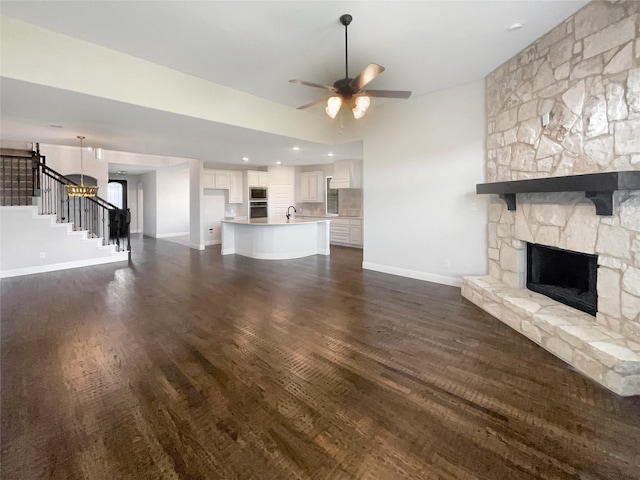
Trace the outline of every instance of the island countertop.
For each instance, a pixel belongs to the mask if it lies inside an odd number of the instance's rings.
[[[293,219],[287,220],[284,215],[266,218],[252,219],[245,218],[220,221],[222,225],[222,242],[221,255],[237,254],[258,259],[277,260],[299,258],[312,255],[330,255],[330,219]]]
[[[266,218],[255,218],[229,219],[221,220],[221,223],[237,224],[242,225],[270,226],[297,225],[307,223],[318,223],[330,221],[330,218],[313,218],[297,219],[293,218],[288,220],[284,217],[270,217]]]

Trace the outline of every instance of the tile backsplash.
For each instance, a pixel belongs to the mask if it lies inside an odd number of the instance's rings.
[[[340,215],[346,216],[361,217],[363,210],[363,194],[362,189],[340,189],[338,200],[338,210]]]
[[[361,217],[363,212],[363,196],[362,189],[340,189],[338,200],[338,207],[339,215],[344,216]],[[299,214],[314,215],[324,215],[326,212],[326,207],[324,202],[320,203],[299,203],[295,204]]]

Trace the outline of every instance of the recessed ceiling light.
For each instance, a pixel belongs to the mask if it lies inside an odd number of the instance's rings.
[[[300,149],[299,147],[295,146],[291,149],[295,151],[299,151]]]
[[[328,153],[329,158],[330,157],[333,157],[335,155],[332,153]]]
[[[512,24],[506,29],[510,32],[516,31],[522,28],[523,26],[523,24],[519,22],[516,22]]]
[[[249,158],[247,157],[242,157],[242,161],[244,162],[248,162],[249,160]]]
[[[50,127],[55,128],[63,128],[63,125],[59,124],[49,124]]]
[[[282,163],[282,161],[276,161],[277,166],[278,165],[281,165]]]

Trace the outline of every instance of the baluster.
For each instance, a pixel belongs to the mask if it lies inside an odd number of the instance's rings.
[[[109,244],[108,243],[107,233],[105,230],[105,210],[106,210],[103,206],[102,208],[102,227],[103,245]]]
[[[64,214],[64,185],[61,183],[59,183],[59,192],[60,206],[59,219],[60,223],[63,223],[65,219]]]
[[[127,251],[131,253],[130,234],[130,225],[131,217],[130,210],[128,207],[126,211],[127,213],[126,221],[127,229]],[[130,260],[130,255],[129,258]]]

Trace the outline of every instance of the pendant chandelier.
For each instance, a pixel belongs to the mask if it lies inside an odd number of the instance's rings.
[[[86,138],[83,136],[76,137],[80,140],[80,149],[81,181],[80,185],[65,185],[66,190],[68,196],[73,197],[95,197],[98,190],[98,186],[85,186],[83,182],[83,140]]]

